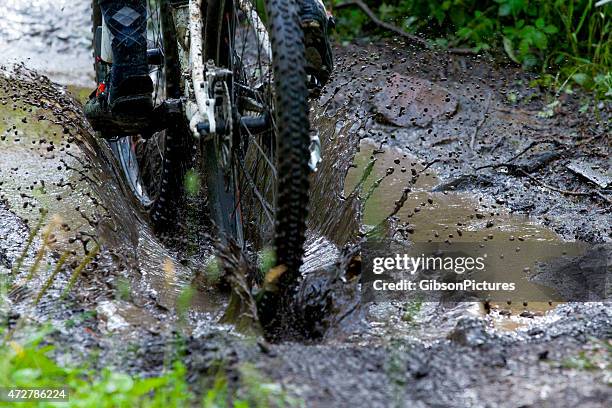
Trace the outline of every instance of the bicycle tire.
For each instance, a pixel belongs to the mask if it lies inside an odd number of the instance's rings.
[[[172,221],[176,218],[176,205],[183,195],[183,179],[190,162],[191,155],[188,134],[183,124],[171,124],[169,128],[153,136],[158,138],[158,142],[162,139],[163,147],[159,165],[161,168],[155,180],[150,180],[148,188],[153,194],[147,191],[143,194],[135,185],[134,177],[141,177],[140,173],[135,175],[134,171],[141,172],[149,159],[145,152],[134,160],[125,157],[136,154],[124,143],[130,136],[108,142],[132,194],[144,210],[149,215],[155,229],[160,232],[164,231],[175,225]],[[164,56],[164,65],[163,86],[166,98],[178,98],[181,94],[180,73],[178,67],[178,54],[175,30],[168,1],[161,0],[159,11],[160,29]],[[94,40],[93,48],[95,58],[95,35],[97,27],[102,25],[102,16],[97,0],[92,0],[92,17]],[[129,168],[129,163],[136,162],[137,169]],[[152,2],[148,0],[147,5],[149,13]]]
[[[310,172],[308,164],[310,136],[308,96],[305,63],[305,51],[302,29],[300,25],[295,2],[291,0],[265,0],[266,23],[272,54],[272,61],[274,96],[274,115],[276,128],[275,141],[276,145],[274,161],[277,173],[274,230],[273,244],[276,257],[276,264],[286,266],[288,272],[282,275],[281,288],[292,288],[299,277],[299,271],[302,261],[308,211],[309,176]],[[217,64],[223,66],[223,60],[235,57],[227,55],[227,44],[234,44],[234,39],[224,38],[223,31],[235,36],[223,21],[223,15],[232,12],[232,0],[210,0],[208,4],[205,32],[205,58],[213,58]],[[234,154],[234,160],[242,160]]]

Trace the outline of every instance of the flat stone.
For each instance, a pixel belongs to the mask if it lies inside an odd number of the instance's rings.
[[[395,73],[387,79],[383,87],[376,95],[374,99],[375,110],[378,115],[378,120],[402,127],[416,126],[421,127],[428,127],[434,119],[444,116],[451,117],[456,113],[458,106],[458,100],[449,90],[426,80],[402,75]]]
[[[602,188],[606,188],[612,184],[612,172],[608,171],[606,172],[592,165],[588,162],[584,160],[572,160],[567,166],[568,169],[592,182],[593,183]]]

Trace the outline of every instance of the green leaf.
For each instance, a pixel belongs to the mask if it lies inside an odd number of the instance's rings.
[[[517,13],[517,12],[525,10],[528,3],[527,4],[527,0],[510,0],[510,4],[512,5],[513,11],[513,12]]]
[[[199,174],[195,169],[190,169],[185,173],[184,184],[185,190],[189,196],[194,197],[199,195],[201,188],[201,179]]]
[[[520,64],[520,62],[514,53],[513,44],[512,42],[508,37],[504,36],[503,39],[503,46],[506,53],[510,59],[514,62],[518,64]]]
[[[41,369],[28,368],[24,368],[18,370],[13,373],[12,378],[17,384],[24,385],[32,385],[34,381],[40,377],[41,373]]]
[[[518,49],[519,51],[520,57],[522,58],[527,54],[528,54],[530,50],[531,40],[529,37],[524,37],[519,43]]]
[[[589,76],[587,74],[581,73],[577,73],[572,76],[572,80],[581,86],[584,86],[587,81],[589,80]]]
[[[546,25],[548,26],[544,27],[543,31],[548,34],[555,34],[559,31],[557,27],[553,25]]]
[[[131,393],[136,396],[141,396],[153,390],[155,390],[168,383],[167,378],[163,377],[155,377],[153,378],[149,378],[141,380],[136,383],[132,389]]]
[[[467,27],[462,27],[464,28],[459,29],[456,34],[459,37],[463,38],[467,38],[471,36],[472,31],[471,29]]]
[[[446,16],[444,12],[441,10],[436,10],[433,14],[437,21],[440,26],[444,21]]]
[[[523,56],[523,65],[525,69],[530,69],[536,66],[538,62],[538,60],[536,56],[532,54],[527,54]]]
[[[449,15],[452,22],[455,26],[463,26],[466,22],[466,15],[464,9],[460,8],[454,8],[450,10]]]
[[[535,26],[540,29],[543,29],[545,27],[545,23],[544,19],[540,17],[535,22]]]
[[[526,0],[504,0],[503,2],[499,2],[500,6],[498,12],[499,16],[503,16],[502,17],[511,15],[517,16],[521,11],[525,10],[527,5]]]
[[[134,384],[133,379],[129,375],[122,373],[112,373],[105,386],[105,392],[108,393],[121,392],[125,393],[131,390]]]
[[[539,31],[534,31],[532,35],[533,42],[535,46],[541,50],[545,50],[547,47],[548,41],[547,43],[547,38],[545,34]]]
[[[498,15],[503,17],[511,15],[512,9],[509,3],[504,3],[502,4],[501,4],[498,11]]]

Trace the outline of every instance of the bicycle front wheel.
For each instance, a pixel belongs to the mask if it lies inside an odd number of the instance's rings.
[[[231,192],[233,203],[232,208],[225,207],[241,225],[242,230],[258,250],[274,246],[277,265],[284,265],[288,272],[283,274],[282,283],[284,287],[293,287],[298,277],[303,255],[308,207],[309,173],[309,146],[308,93],[305,66],[305,53],[302,30],[299,23],[296,3],[292,0],[268,0],[251,2],[247,0],[210,0],[207,7],[205,33],[205,60],[214,60],[217,66],[228,68],[232,73],[229,89],[235,120],[229,144],[229,161],[221,148],[207,149],[208,163],[225,164],[224,191]],[[208,171],[209,189],[217,188],[219,177],[215,177],[214,171]],[[255,4],[265,4],[264,8],[257,8]],[[252,127],[247,123],[260,123]]]

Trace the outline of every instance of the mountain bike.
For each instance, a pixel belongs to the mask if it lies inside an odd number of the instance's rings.
[[[155,108],[149,128],[137,135],[105,135],[121,169],[131,192],[159,229],[176,223],[177,209],[184,193],[185,178],[196,176],[204,182],[209,215],[223,239],[231,239],[243,246],[248,242],[256,249],[274,248],[277,265],[284,265],[296,275],[302,261],[308,206],[309,175],[320,160],[319,140],[309,138],[308,95],[303,37],[297,14],[297,7],[292,0],[148,0],[148,54],[151,76],[155,85]],[[112,61],[109,32],[94,0],[93,19],[96,81],[104,88]]]

